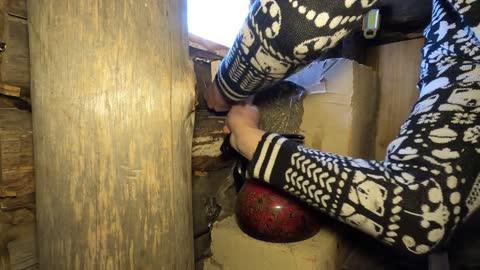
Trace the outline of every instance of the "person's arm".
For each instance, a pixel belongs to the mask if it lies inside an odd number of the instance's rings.
[[[480,43],[473,30],[446,0],[435,0],[432,22],[425,33],[427,40],[423,53],[421,97],[417,102],[397,137],[389,146],[385,160],[380,162],[342,156],[309,148],[288,140],[275,133],[265,133],[251,124],[245,125],[243,121],[254,114],[255,110],[248,106],[238,107],[231,111],[226,121],[232,133],[233,146],[251,160],[249,174],[278,188],[282,189],[335,218],[369,234],[396,249],[418,255],[427,253],[444,244],[469,216],[480,207],[480,92]],[[480,15],[475,20],[472,25],[479,25]]]
[[[420,79],[418,85],[421,97],[444,87],[449,87],[455,84],[461,84],[468,86],[478,81],[480,70],[479,64],[480,60],[480,0],[465,1],[451,0],[435,0],[433,3],[433,12],[432,19],[424,31],[424,34],[426,42],[422,50],[422,60],[420,68]]]
[[[257,0],[252,6],[245,23],[236,40],[226,56],[221,63],[214,80],[214,84],[207,92],[205,97],[210,108],[222,110],[221,108],[228,109],[229,104],[240,102],[257,92],[274,84],[294,72],[299,65],[315,60],[324,51],[335,46],[352,28],[361,26],[362,16],[378,1],[374,0],[317,0],[313,1],[303,0],[276,1],[270,0]]]
[[[465,1],[453,0],[447,0],[458,15],[462,19],[464,24],[470,28],[475,35],[480,42],[480,1],[476,0]]]

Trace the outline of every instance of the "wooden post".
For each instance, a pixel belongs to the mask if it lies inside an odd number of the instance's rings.
[[[37,187],[38,247],[40,269],[193,269],[193,242],[191,208],[191,142],[193,121],[194,93],[193,73],[187,50],[186,1],[168,0],[62,0],[29,0],[29,32],[30,40],[35,164]]]

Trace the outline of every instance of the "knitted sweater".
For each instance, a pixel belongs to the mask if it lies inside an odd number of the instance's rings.
[[[346,157],[305,147],[273,133],[266,133],[257,147],[250,169],[250,174],[292,194],[321,211],[364,232],[397,249],[414,254],[425,254],[446,241],[452,234],[480,205],[480,0],[433,0],[432,20],[424,32],[426,42],[422,51],[421,73],[419,82],[420,96],[396,138],[389,146],[384,161],[373,161]],[[258,0],[252,7],[242,31],[220,66],[216,82],[224,97],[231,101],[239,101],[267,87],[291,74],[298,66],[312,61],[327,49],[332,47],[353,28],[358,26],[363,15],[375,2],[370,0]]]

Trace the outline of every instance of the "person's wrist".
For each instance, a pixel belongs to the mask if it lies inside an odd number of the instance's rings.
[[[204,93],[204,98],[206,101],[208,108],[213,110],[217,112],[224,112],[229,110],[232,105],[232,102],[227,99],[226,98],[221,92],[220,88],[218,86],[214,80]]]
[[[260,141],[265,131],[261,130],[257,128],[249,127],[244,127],[237,131],[232,133],[231,138],[231,143],[234,148],[243,156],[249,160],[251,160]]]

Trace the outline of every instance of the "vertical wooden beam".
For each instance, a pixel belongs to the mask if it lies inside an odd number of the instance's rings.
[[[194,87],[191,64],[187,57],[186,0],[63,0],[29,0],[29,29],[30,39],[35,162],[37,185],[38,243],[40,269],[193,269],[193,243],[191,209],[191,142],[193,121]]]

